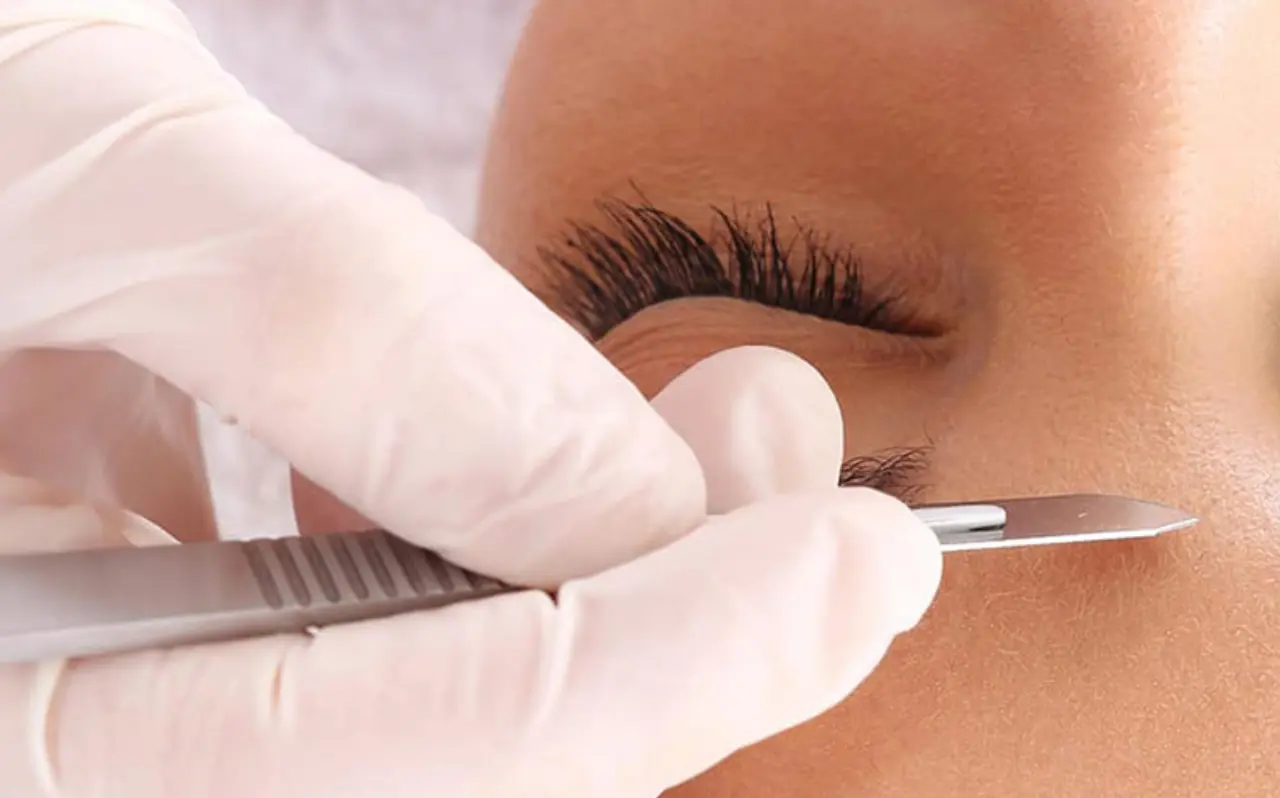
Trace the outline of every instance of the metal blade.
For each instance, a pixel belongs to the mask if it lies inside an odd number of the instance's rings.
[[[973,504],[980,507],[1000,507],[1006,512],[1004,525],[981,528],[934,528],[945,552],[1009,548],[1067,543],[1146,538],[1189,527],[1197,523],[1197,518],[1177,509],[1128,497],[1094,494],[1069,495],[991,500]],[[949,513],[972,505],[946,505]],[[938,512],[944,507],[917,509]]]

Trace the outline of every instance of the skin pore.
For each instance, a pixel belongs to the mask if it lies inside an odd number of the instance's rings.
[[[492,140],[480,211],[479,242],[582,329],[650,395],[699,358],[732,345],[765,344],[791,349],[821,369],[842,402],[848,457],[928,445],[928,466],[910,476],[925,501],[1078,491],[1116,492],[1176,505],[1203,518],[1196,530],[1157,541],[948,556],[940,595],[920,628],[900,639],[871,679],[846,703],[810,723],[744,751],[672,794],[681,798],[876,796],[1272,796],[1280,779],[1280,480],[1280,402],[1277,307],[1280,296],[1280,13],[1272,2],[1046,0],[1040,2],[659,0],[642,3],[548,0],[537,8],[517,55]],[[613,201],[672,215],[725,252],[723,218],[775,219],[781,241],[798,241],[783,269],[803,273],[812,244],[848,253],[867,294],[893,299],[898,326],[874,330],[797,290],[789,298],[730,279],[672,280],[645,295],[643,279],[617,280],[603,307],[628,311],[592,320],[565,274],[619,271],[583,257],[577,229],[620,235],[607,211]],[[851,279],[827,261],[833,281]]]

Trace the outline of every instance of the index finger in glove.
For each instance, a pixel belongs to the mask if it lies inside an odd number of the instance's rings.
[[[839,702],[873,670],[897,634],[915,625],[937,588],[941,560],[935,537],[904,506],[878,492],[834,489],[766,500],[718,518],[666,548],[615,569],[563,586],[555,603],[541,593],[525,592],[439,610],[326,629],[313,638],[291,636],[69,663],[55,687],[32,691],[25,717],[45,733],[26,735],[29,761],[45,768],[62,796],[254,796],[367,795],[530,796],[601,795],[648,798],[697,774],[742,747],[802,722]]]
[[[0,300],[0,346],[106,346],[134,360],[230,417],[288,458],[297,469],[367,517],[466,566],[516,583],[546,585],[599,570],[666,543],[699,523],[706,507],[701,471],[691,451],[619,372],[494,261],[406,193],[384,185],[305,142],[246,96],[200,47],[171,6],[156,0],[125,0],[112,4],[28,0],[0,10],[0,203],[3,296]]]

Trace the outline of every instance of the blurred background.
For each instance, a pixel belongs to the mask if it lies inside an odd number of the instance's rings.
[[[256,96],[309,140],[378,176],[411,189],[435,212],[470,234],[486,132],[499,95],[506,65],[534,0],[175,0],[220,62]],[[290,501],[288,467],[275,455],[206,411],[201,420],[220,527],[228,537],[288,535],[296,531]]]

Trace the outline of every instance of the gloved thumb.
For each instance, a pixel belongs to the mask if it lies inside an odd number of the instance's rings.
[[[705,470],[708,512],[718,515],[775,495],[833,487],[838,482],[843,454],[843,420],[838,400],[819,371],[794,353],[766,346],[744,346],[712,354],[679,375],[652,400],[652,404],[693,449]]]

